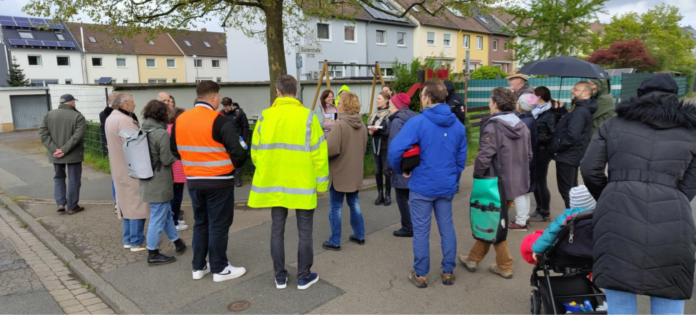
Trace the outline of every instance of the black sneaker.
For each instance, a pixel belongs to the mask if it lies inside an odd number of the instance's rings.
[[[549,220],[549,215],[544,215],[539,212],[534,212],[530,217],[529,221],[534,222],[545,222]]]
[[[325,249],[335,251],[340,251],[341,247],[339,246],[333,245],[329,242],[327,241],[323,243],[322,246]]]
[[[175,252],[179,255],[181,255],[186,251],[187,247],[187,246],[183,240],[179,239],[178,239],[174,242],[175,246]]]
[[[77,205],[73,208],[68,210],[67,213],[68,215],[72,215],[83,211],[85,210],[85,208],[78,205]]]
[[[350,241],[360,245],[364,245],[365,243],[365,239],[359,239],[354,236],[355,235],[350,235],[349,240]]]
[[[176,258],[172,256],[167,256],[163,254],[160,253],[159,250],[148,250],[148,257],[147,261],[149,266],[154,266],[167,264],[172,263],[176,261]]]
[[[396,231],[394,231],[393,234],[396,237],[404,237],[408,238],[413,237],[413,232],[408,232],[402,229]]]

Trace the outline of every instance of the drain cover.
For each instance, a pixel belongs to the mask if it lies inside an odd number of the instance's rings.
[[[228,310],[231,312],[241,312],[249,308],[250,306],[250,302],[246,301],[238,301],[228,305]]]

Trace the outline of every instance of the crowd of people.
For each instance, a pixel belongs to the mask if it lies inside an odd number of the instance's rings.
[[[497,257],[488,270],[508,280],[513,277],[513,257],[506,237],[491,243],[476,239],[469,253],[458,255],[451,203],[458,190],[467,159],[466,105],[450,81],[426,80],[420,93],[421,114],[410,110],[411,97],[385,85],[376,98],[377,109],[363,122],[359,97],[344,85],[337,94],[330,90],[324,91],[314,112],[297,100],[297,80],[285,74],[275,82],[277,97],[269,108],[262,112],[251,133],[246,115],[230,97],[222,98],[219,85],[208,80],[197,84],[195,108],[185,111],[176,107],[173,97],[163,92],[145,106],[140,124],[131,94],[113,93],[100,117],[111,169],[117,214],[123,222],[123,247],[132,251],[147,251],[149,265],[169,264],[177,259],[158,252],[162,232],[179,253],[188,249],[178,233],[188,228],[182,218],[181,203],[185,183],[194,209],[192,278],[197,281],[212,272],[215,283],[243,276],[247,269],[233,266],[227,257],[228,233],[234,217],[234,187],[242,186],[240,171],[250,155],[254,170],[248,202],[251,208],[271,208],[271,248],[276,288],[285,289],[291,279],[285,267],[285,228],[289,210],[295,210],[299,235],[297,289],[307,289],[320,279],[313,271],[313,219],[319,192],[329,192],[331,236],[321,247],[337,252],[342,246],[342,210],[344,198],[350,210],[351,242],[363,246],[366,242],[365,223],[360,205],[365,155],[372,154],[378,192],[374,205],[390,206],[393,188],[402,226],[392,234],[397,237],[413,237],[413,270],[406,276],[417,288],[427,288],[430,268],[430,231],[433,214],[439,230],[443,258],[441,280],[446,286],[454,283],[457,256],[465,269],[474,273],[493,245]],[[636,313],[636,295],[650,295],[654,311],[683,312],[684,301],[692,297],[696,244],[696,232],[689,202],[696,196],[696,107],[676,98],[678,87],[670,75],[655,75],[645,80],[636,97],[615,106],[608,80],[581,81],[574,85],[570,107],[552,98],[548,87],[532,87],[526,74],[509,76],[509,88],[498,87],[492,90],[489,102],[490,117],[483,121],[473,173],[475,177],[497,176],[505,208],[513,209],[505,227],[508,231],[528,231],[531,223],[551,220],[551,195],[547,181],[551,160],[555,161],[556,177],[564,208],[548,229],[534,232],[520,250],[531,264],[547,250],[567,218],[589,210],[594,210],[594,281],[606,291],[610,313]],[[63,95],[60,107],[47,115],[39,132],[55,169],[55,194],[59,213],[75,214],[85,209],[78,204],[85,121],[71,95]],[[145,180],[130,177],[123,148],[126,130],[146,132],[154,176]],[[417,166],[406,166],[413,151],[418,157]],[[143,230],[149,218],[147,238]],[[531,211],[533,195],[537,209]]]

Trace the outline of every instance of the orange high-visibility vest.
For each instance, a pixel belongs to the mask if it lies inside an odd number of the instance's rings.
[[[190,179],[201,179],[205,178],[220,179],[227,177],[232,178],[232,173],[234,169],[231,159],[224,146],[213,139],[213,126],[215,119],[221,114],[204,105],[198,105],[192,109],[185,112],[178,117],[175,124],[175,132],[177,147],[182,162],[185,175]]]

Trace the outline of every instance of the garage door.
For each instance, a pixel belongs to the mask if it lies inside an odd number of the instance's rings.
[[[21,95],[19,96],[10,96],[12,114],[13,120],[14,130],[21,130],[26,129],[39,128],[45,115],[48,113],[48,104],[46,95]]]

